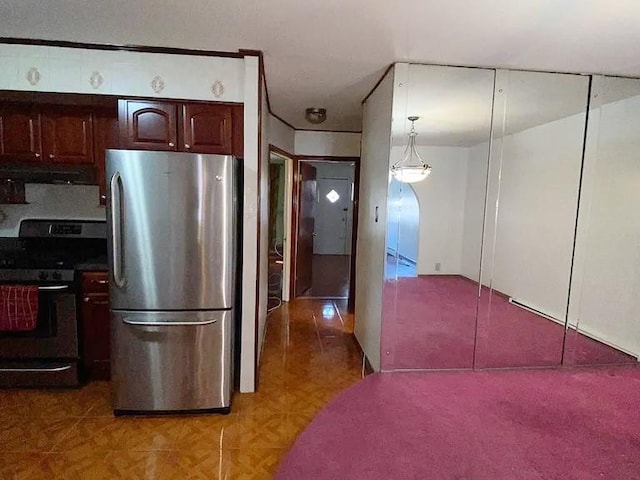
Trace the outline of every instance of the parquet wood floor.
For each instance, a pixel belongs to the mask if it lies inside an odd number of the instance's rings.
[[[284,305],[269,316],[264,349],[261,362],[259,392],[252,394],[234,394],[231,415],[113,418],[110,402],[110,383],[93,382],[78,390],[0,390],[0,479],[88,479],[269,479],[282,456],[318,411],[338,392],[361,379],[361,358],[352,337],[353,317],[347,314],[345,301],[299,299]]]

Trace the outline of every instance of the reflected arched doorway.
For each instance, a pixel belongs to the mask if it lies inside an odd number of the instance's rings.
[[[409,184],[400,182],[392,178],[389,185],[386,249],[386,259],[385,274],[386,278],[409,277],[417,277],[418,252],[419,246],[419,203],[413,187]]]

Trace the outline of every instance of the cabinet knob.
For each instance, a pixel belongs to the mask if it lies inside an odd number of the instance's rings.
[[[190,149],[191,147],[191,145],[190,144],[186,144],[183,146],[187,149]]]
[[[38,158],[40,157],[40,153],[35,153],[35,157]]]
[[[88,303],[90,301],[90,297],[84,297],[83,300],[83,302]]]
[[[55,155],[53,154],[49,154],[49,158],[52,159],[56,158],[55,157]]]
[[[168,145],[169,147],[173,147],[176,145],[172,142],[169,142]]]
[[[102,195],[99,197],[103,200],[106,200],[106,195],[102,194],[104,195]]]

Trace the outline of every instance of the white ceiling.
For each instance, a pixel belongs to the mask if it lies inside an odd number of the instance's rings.
[[[266,1],[192,0],[67,0],[63,2],[40,0],[0,0],[0,36],[22,37],[102,43],[149,45],[231,51],[245,48],[263,50],[272,111],[298,128],[317,128],[305,122],[303,112],[307,106],[327,107],[329,119],[319,127],[328,130],[361,130],[360,102],[390,63],[397,61],[480,66],[496,66],[566,72],[596,72],[640,76],[640,0],[567,0],[559,1],[523,0],[404,0],[397,2],[385,0],[270,0]]]

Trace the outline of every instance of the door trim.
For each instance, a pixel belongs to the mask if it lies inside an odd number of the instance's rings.
[[[295,253],[293,246],[294,242],[292,237],[293,233],[293,212],[294,204],[293,200],[294,178],[294,172],[297,172],[297,160],[294,155],[289,153],[271,144],[269,146],[269,156],[274,155],[283,160],[285,165],[284,222],[283,270],[282,285],[282,301],[287,302],[291,300],[293,290],[291,287],[291,280],[293,272],[292,265],[292,259]]]
[[[357,252],[357,240],[358,220],[359,198],[360,174],[360,157],[315,156],[311,155],[296,155],[294,163],[294,171],[292,195],[293,202],[291,229],[292,234],[291,263],[290,291],[295,293],[295,274],[297,255],[298,222],[299,212],[298,206],[299,202],[300,188],[299,163],[303,161],[318,162],[349,162],[355,164],[354,177],[354,191],[351,247],[350,270],[349,292],[348,301],[348,313],[354,313],[355,307],[355,279],[356,271],[355,267]]]

